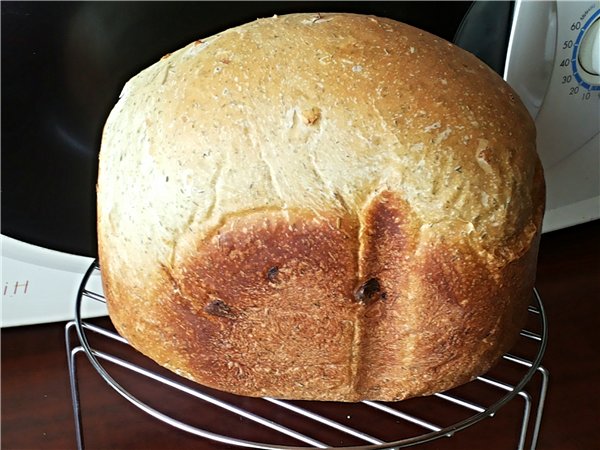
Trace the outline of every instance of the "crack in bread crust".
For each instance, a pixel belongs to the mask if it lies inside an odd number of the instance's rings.
[[[120,330],[154,359],[203,384],[243,395],[287,398],[356,401],[363,399],[398,400],[408,396],[423,395],[467,381],[489,367],[512,343],[527,305],[531,284],[523,280],[515,285],[516,273],[535,270],[533,250],[494,276],[464,240],[450,242],[437,235],[425,233],[406,203],[389,193],[382,193],[365,208],[363,254],[358,253],[359,219],[344,217],[344,230],[334,226],[337,217],[316,218],[309,213],[296,212],[287,219],[277,212],[252,212],[224,223],[215,239],[200,241],[192,252],[178,255],[178,264],[172,269],[163,266],[164,280],[155,290],[162,306],[145,305],[162,324],[158,326],[172,331],[170,351],[165,353],[160,334],[153,343],[149,325],[142,326],[143,334],[130,332],[140,328],[136,316],[118,314],[125,301],[129,312],[138,300],[122,294],[109,297],[114,322],[127,325]],[[356,285],[376,277],[381,294],[374,302],[360,303],[354,299]],[[507,301],[512,289],[519,297],[514,303]],[[276,282],[268,273],[277,266]],[[364,272],[357,278],[359,264]]]

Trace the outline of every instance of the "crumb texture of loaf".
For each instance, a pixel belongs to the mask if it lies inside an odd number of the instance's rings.
[[[431,34],[389,19],[351,14],[324,14],[294,14],[263,19],[194,42],[162,59],[128,81],[104,128],[100,156],[98,186],[98,242],[105,294],[113,323],[134,347],[169,369],[205,385],[244,395],[334,401],[395,400],[438,392],[459,385],[486,371],[516,340],[531,298],[544,205],[544,178],[536,151],[534,123],[513,90],[474,56]]]

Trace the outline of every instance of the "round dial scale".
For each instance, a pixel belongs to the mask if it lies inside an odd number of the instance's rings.
[[[573,45],[573,51],[571,57],[571,65],[574,77],[581,87],[588,90],[600,90],[600,10],[596,10],[583,26],[581,20],[574,22],[571,27],[575,30],[580,30],[578,35]]]

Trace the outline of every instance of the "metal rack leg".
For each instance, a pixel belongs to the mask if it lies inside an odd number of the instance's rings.
[[[531,404],[532,402],[531,397],[526,391],[521,391],[517,394],[524,399],[525,403],[524,408],[523,419],[521,427],[520,437],[519,439],[518,450],[524,450],[528,428],[531,410]]]
[[[549,372],[544,366],[539,366],[537,370],[541,374],[542,380],[539,399],[534,426],[531,446],[531,450],[536,450],[541,425],[541,421],[549,382]]]
[[[73,348],[71,344],[71,339],[70,335],[75,323],[70,321],[66,326],[65,333],[67,356],[69,376],[73,411],[77,450],[83,450],[84,446],[82,424],[80,402],[75,359],[78,353],[83,350],[81,346]]]

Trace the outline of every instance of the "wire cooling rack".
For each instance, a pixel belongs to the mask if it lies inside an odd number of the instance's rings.
[[[330,448],[371,450],[405,448],[444,437],[451,437],[457,432],[495,415],[498,410],[513,400],[522,399],[521,426],[514,431],[518,434],[517,450],[536,449],[548,383],[549,372],[540,365],[547,341],[547,324],[542,302],[537,292],[533,292],[527,328],[522,330],[519,342],[491,371],[460,387],[444,393],[392,403],[368,401],[349,403],[285,401],[267,397],[261,399],[237,396],[210,389],[188,381],[159,367],[129,346],[126,340],[111,329],[81,319],[82,304],[89,301],[105,301],[101,289],[89,280],[100,275],[100,269],[96,260],[84,275],[76,301],[75,319],[66,325],[66,344],[78,450],[85,448],[78,383],[77,356],[83,354],[106,383],[142,411],[174,427],[202,438],[244,448],[284,449]],[[125,372],[134,375],[138,381],[156,387],[151,393],[136,394],[133,388],[123,385],[119,378]],[[165,398],[177,398],[176,411],[166,406]],[[538,387],[533,395],[526,390],[532,383]],[[540,379],[537,384],[531,380],[537,374]]]

